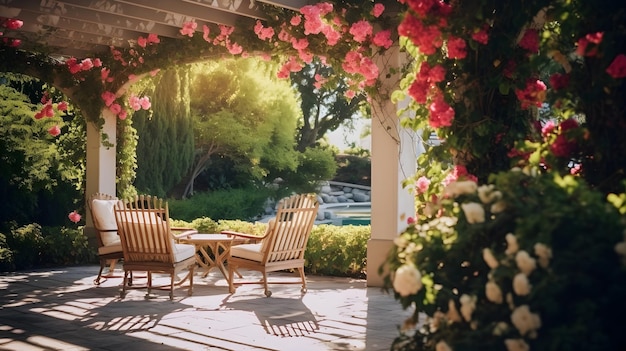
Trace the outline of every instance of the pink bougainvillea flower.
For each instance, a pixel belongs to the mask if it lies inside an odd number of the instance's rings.
[[[63,101],[57,104],[57,110],[62,111],[67,111],[68,106],[67,102]]]
[[[525,32],[518,45],[531,53],[535,54],[539,52],[539,33],[534,29],[529,29],[525,31]]]
[[[384,12],[385,8],[385,6],[384,5],[380,3],[376,3],[373,8],[372,11],[372,15],[376,18],[377,18]]]
[[[147,40],[149,44],[156,44],[160,43],[160,39],[157,34],[153,33],[149,33],[147,37]]]
[[[151,105],[151,103],[149,97],[145,96],[140,99],[141,108],[145,110],[146,110],[150,109]]]
[[[44,115],[46,117],[53,117],[54,115],[54,111],[52,105],[49,103],[45,105],[43,109]]]
[[[454,109],[443,100],[443,98],[437,98],[429,107],[429,125],[433,128],[438,128],[447,127],[451,126],[454,119],[455,113]]]
[[[8,43],[9,46],[12,47],[19,47],[21,45],[22,41],[19,39],[11,38]],[[3,38],[6,39],[8,38]]]
[[[227,48],[230,54],[237,55],[242,53],[243,51],[243,47],[240,45],[236,43],[227,43]]]
[[[118,118],[121,120],[125,120],[127,117],[127,112],[126,110],[122,110],[118,115]]]
[[[372,39],[372,43],[377,46],[387,49],[393,44],[393,42],[390,37],[391,37],[391,30],[384,30],[376,33]]]
[[[157,75],[160,70],[161,69],[153,69],[155,70],[150,71],[149,75],[153,77]]]
[[[569,74],[564,74],[556,73],[549,77],[549,81],[551,86],[554,90],[560,90],[568,86],[569,84]]]
[[[424,104],[427,102],[428,94],[430,87],[430,83],[428,82],[417,79],[413,81],[408,90],[408,94],[419,104]]]
[[[49,134],[54,137],[58,136],[61,132],[60,128],[56,125],[47,130]]]
[[[575,140],[570,140],[563,134],[559,134],[556,138],[553,144],[550,145],[550,150],[555,156],[560,157],[571,157],[577,147],[577,144]]]
[[[544,137],[548,136],[550,134],[555,130],[556,126],[552,120],[550,120],[545,123],[545,125],[541,128],[541,132]]]
[[[262,40],[270,40],[275,34],[274,28],[270,27],[264,27],[261,21],[257,20],[256,24],[254,27],[254,31],[256,35],[257,33],[258,38]]]
[[[203,39],[206,41],[210,43],[211,42],[210,33],[210,29],[207,25],[203,25]]]
[[[43,111],[37,111],[39,112],[35,113],[34,118],[38,120],[43,118],[44,116],[44,115]]]
[[[131,109],[135,111],[137,111],[141,109],[141,104],[140,99],[134,94],[129,97],[129,104]]]
[[[328,46],[333,46],[337,44],[343,35],[333,27],[331,26],[325,26],[322,31],[322,32],[326,38]]]
[[[469,173],[467,169],[464,165],[455,165],[451,172],[445,177],[442,183],[446,186],[453,182],[460,180],[467,180],[477,182],[477,177],[474,175]],[[437,200],[434,194],[432,202],[436,203]]]
[[[415,223],[416,221],[414,217],[408,217],[407,220],[407,224],[410,225]]]
[[[447,44],[447,54],[448,58],[455,59],[462,59],[466,57],[467,53],[465,40],[461,38],[449,37]]]
[[[72,211],[74,212],[69,213],[68,217],[70,221],[72,221],[74,223],[78,223],[81,219],[81,215],[76,212],[77,211]]]
[[[626,54],[618,54],[606,70],[607,74],[616,79],[626,77]]]
[[[480,30],[476,30],[472,35],[472,39],[481,44],[485,45],[488,43],[488,39],[489,39],[487,31],[484,29],[478,29]]]
[[[515,93],[518,99],[521,103],[521,108],[525,110],[532,106],[540,107],[545,99],[546,95],[546,85],[540,80],[532,79],[528,79],[526,86],[523,90],[519,89],[515,89]]]
[[[114,113],[112,114],[118,115],[122,110],[121,105],[117,103],[112,103],[109,107],[110,111]]]
[[[93,61],[94,68],[95,67],[100,67],[102,66],[102,62],[101,59],[97,58],[96,57]]]
[[[144,36],[139,36],[137,40],[137,43],[139,47],[145,48],[147,45],[147,38],[143,37]]]
[[[301,23],[302,19],[302,16],[298,15],[294,15],[290,20],[290,24],[293,26],[297,26]]]
[[[42,98],[40,100],[42,104],[47,104],[50,100],[49,95],[47,91],[46,90],[43,94]]]
[[[355,97],[356,96],[356,92],[353,90],[347,90],[345,94],[345,96],[349,99],[351,99]]]
[[[112,78],[109,78],[110,69],[104,68],[104,66],[101,70],[101,79],[102,81],[106,81],[108,82],[112,81]]]
[[[427,177],[423,176],[421,176],[416,182],[416,190],[417,194],[421,194],[425,193],[428,189],[430,185],[431,181]]]
[[[101,98],[104,100],[105,104],[107,107],[111,106],[111,105],[116,98],[115,94],[109,91],[106,91],[101,94]]]
[[[23,21],[20,20],[15,18],[9,18],[4,21],[3,26],[11,30],[16,30],[22,27],[23,25]]]
[[[81,61],[81,69],[85,71],[88,70],[89,70],[94,67],[93,61],[89,58],[87,58]]]
[[[180,30],[180,33],[184,36],[186,36],[193,37],[195,31],[197,27],[197,23],[193,21],[189,21],[191,22],[185,22]]]
[[[359,43],[366,41],[367,37],[371,36],[373,32],[373,27],[368,21],[362,20],[355,23],[350,27],[349,32],[353,37],[354,40]]]
[[[602,41],[604,32],[597,32],[595,33],[589,33],[584,37],[579,39],[577,43],[577,47],[576,52],[579,56],[596,56],[598,51],[598,46]],[[589,49],[589,44],[595,44],[590,47]]]
[[[301,50],[305,49],[309,46],[309,42],[307,38],[295,39],[297,38],[292,38],[291,41],[292,47],[297,50]]]

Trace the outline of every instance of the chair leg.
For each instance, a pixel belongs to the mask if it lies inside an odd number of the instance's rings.
[[[175,277],[177,277],[178,276],[174,273],[176,272],[171,272],[170,275],[170,281],[171,279],[170,286],[170,292],[169,294],[170,300],[173,300],[174,292],[174,285]]]
[[[268,286],[267,274],[264,270],[263,272],[263,276],[264,292],[266,296],[267,297],[271,297],[272,293],[269,289]]]
[[[120,298],[124,298],[126,294],[126,290],[128,278],[128,275],[129,271],[125,270],[124,271],[124,275],[122,287],[122,290],[120,294]]]
[[[307,286],[306,279],[305,275],[304,268],[300,267],[302,268],[297,268],[298,271],[301,279],[302,281],[302,286],[301,291],[302,293],[306,293],[307,291]]]
[[[100,259],[100,269],[97,277],[94,281],[95,286],[96,285],[99,285],[102,275],[103,270],[106,263],[106,260],[102,259]]]
[[[151,292],[152,284],[152,273],[153,272],[149,271],[147,273],[147,294],[148,296]]]
[[[195,263],[189,267],[189,283],[188,296],[191,296],[193,292],[193,287],[194,269],[196,265]]]

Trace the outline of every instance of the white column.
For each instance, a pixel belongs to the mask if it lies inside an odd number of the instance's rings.
[[[90,122],[87,123],[86,158],[86,185],[85,196],[88,197],[93,194],[98,192],[105,193],[116,196],[116,116],[107,108],[102,111],[101,117],[105,120],[102,129]],[[90,241],[95,239],[95,233],[91,216],[87,214],[86,219],[85,233]],[[102,135],[107,135],[107,144],[112,146],[105,146],[102,142]]]
[[[383,285],[383,278],[378,272],[380,266],[384,263],[395,238],[407,227],[407,217],[414,216],[414,199],[408,190],[402,187],[402,181],[415,173],[416,169],[416,161],[419,151],[415,131],[405,129],[400,126],[400,119],[397,115],[398,106],[392,103],[387,94],[398,88],[398,77],[392,76],[383,82],[382,97],[372,102],[372,145],[371,150],[372,184],[371,237],[368,243],[367,252],[367,286],[379,287]],[[395,63],[400,59],[397,50],[390,50],[381,61]]]

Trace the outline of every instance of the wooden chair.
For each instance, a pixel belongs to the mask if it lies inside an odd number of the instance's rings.
[[[123,258],[123,252],[121,242],[118,233],[116,219],[115,221],[114,206],[119,200],[114,196],[102,193],[96,193],[88,197],[87,205],[97,232],[98,248],[98,255],[100,263],[100,269],[98,275],[94,281],[94,284],[99,285],[102,277],[106,278],[113,277],[113,272],[118,261]],[[101,274],[108,262],[109,270],[107,275]],[[132,278],[129,282],[132,282]]]
[[[265,235],[260,238],[261,242],[231,246],[230,255],[227,261],[229,276],[229,293],[235,293],[235,285],[246,284],[264,284],[265,296],[270,297],[271,293],[268,287],[268,283],[287,284],[300,282],[268,282],[267,273],[278,271],[295,269],[300,275],[302,286],[301,291],[306,293],[306,279],[304,269],[304,255],[309,237],[318,212],[319,204],[315,194],[304,194],[290,196],[280,201],[275,218],[270,221]],[[261,272],[264,278],[260,281],[234,281],[234,272],[241,272],[240,268],[245,268]],[[253,240],[260,239],[256,236],[232,231],[222,231],[222,233]]]
[[[189,279],[188,297],[193,293],[193,275],[196,264],[195,253],[195,245],[177,244],[171,229],[167,202],[156,197],[141,195],[134,198],[118,202],[115,207],[115,215],[124,256],[123,266],[124,270],[124,281],[122,291],[120,295],[123,299],[126,293],[128,276],[131,271],[147,271],[147,296],[152,290],[152,273],[165,273],[170,275],[169,296],[173,299],[175,285],[181,285]],[[178,274],[185,269],[189,271],[183,279],[178,280]],[[180,234],[187,236],[190,233]]]

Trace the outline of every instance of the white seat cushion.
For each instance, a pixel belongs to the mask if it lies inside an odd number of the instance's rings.
[[[103,231],[100,234],[104,246],[112,245],[118,243],[119,243],[119,237],[117,233],[117,225],[114,213],[114,207],[120,200],[106,200],[94,199],[92,202],[92,214],[99,229]]]
[[[187,244],[174,244],[173,242],[172,247],[173,245],[174,257],[174,262],[180,262],[184,260],[194,256],[196,251],[195,245]]]
[[[114,244],[102,246],[98,248],[98,254],[100,255],[112,253],[117,252],[122,252],[122,247],[118,237],[118,241],[117,244]]]
[[[231,257],[237,257],[259,262],[261,262],[263,258],[262,243],[257,243],[255,244],[248,244],[236,245],[231,247]]]

